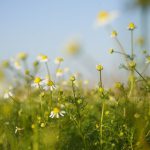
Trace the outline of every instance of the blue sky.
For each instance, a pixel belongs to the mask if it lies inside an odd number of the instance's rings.
[[[85,66],[78,68],[79,63],[86,63],[85,57],[92,57],[97,62],[104,64],[106,68],[106,74],[117,69],[117,66],[121,60],[116,56],[112,56],[108,55],[107,50],[115,45],[110,38],[108,33],[103,27],[97,30],[93,30],[93,24],[98,12],[102,10],[118,10],[121,12],[121,16],[116,20],[112,23],[113,27],[117,29],[120,34],[120,38],[125,44],[128,49],[129,41],[129,34],[126,28],[127,24],[132,21],[139,25],[139,11],[121,11],[126,9],[124,4],[125,0],[120,3],[120,0],[104,0],[106,1],[98,0],[42,0],[0,0],[0,59],[6,59],[13,56],[19,52],[24,51],[30,54],[30,60],[35,58],[37,54],[42,53],[47,54],[52,60],[57,56],[63,55],[62,50],[66,42],[73,38],[78,39],[82,44],[84,50],[88,56],[84,56],[84,52],[81,57],[74,60],[70,60],[66,60],[66,65],[69,61],[69,66],[79,69],[79,71],[86,70]],[[94,66],[93,68],[95,69],[95,61],[89,68],[90,67]],[[120,70],[120,74],[122,73]]]

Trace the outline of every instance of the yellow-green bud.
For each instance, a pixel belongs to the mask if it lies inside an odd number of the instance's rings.
[[[103,70],[103,66],[99,64],[100,65],[96,65],[96,69],[99,71],[102,71]]]
[[[70,81],[74,82],[75,80],[75,76],[71,76],[70,79]]]

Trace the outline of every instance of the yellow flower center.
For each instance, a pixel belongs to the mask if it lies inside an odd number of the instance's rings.
[[[130,30],[134,30],[136,27],[134,23],[130,23],[128,26],[129,31]]]
[[[53,81],[49,80],[47,82],[48,87],[49,86],[53,86],[54,85]]]
[[[34,80],[34,83],[40,83],[41,82],[41,78],[40,77],[36,77]]]
[[[60,112],[60,109],[56,107],[53,109],[54,114],[55,113],[56,114]]]
[[[41,59],[43,60],[47,60],[49,58],[45,55],[41,55]]]

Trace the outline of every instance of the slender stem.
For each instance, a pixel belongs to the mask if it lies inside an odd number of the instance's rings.
[[[147,85],[147,80],[140,74],[142,73],[138,73],[140,72],[136,69],[134,69],[136,72],[146,83]]]
[[[133,39],[133,30],[131,30],[131,58],[134,59],[134,49],[133,44],[134,46],[133,42],[134,44]]]
[[[102,144],[103,146],[103,123],[104,109],[104,103],[103,101],[101,114],[100,125],[100,141],[101,149],[103,149]]]
[[[121,43],[117,37],[115,37],[115,39],[121,50],[123,54],[126,54],[125,50]],[[125,56],[125,60],[128,65],[128,61],[126,57]]]
[[[100,79],[99,78],[100,82],[99,88],[100,86],[102,88],[103,85],[102,84],[102,73],[103,72],[99,71],[99,77]]]
[[[48,74],[49,80],[51,80],[51,76],[50,71],[48,65],[47,61],[46,63],[45,61],[46,69]]]

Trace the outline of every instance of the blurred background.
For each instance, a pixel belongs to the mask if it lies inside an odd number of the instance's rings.
[[[73,73],[76,72],[81,72],[85,79],[89,79],[93,82],[96,81],[97,73],[95,67],[95,65],[99,63],[104,66],[103,78],[106,86],[110,86],[113,82],[125,80],[127,75],[126,71],[118,69],[120,64],[124,62],[121,56],[116,55],[110,55],[107,51],[111,48],[118,50],[118,47],[112,38],[110,38],[110,30],[105,25],[97,27],[95,27],[95,23],[97,16],[100,11],[106,11],[110,12],[114,11],[118,11],[118,17],[111,21],[110,23],[113,29],[117,30],[119,39],[128,53],[130,50],[130,34],[127,27],[130,22],[134,22],[136,24],[137,28],[134,34],[135,50],[139,60],[139,66],[142,66],[143,59],[142,58],[142,52],[144,49],[149,50],[149,37],[150,29],[149,31],[150,17],[150,0],[107,0],[103,1],[99,0],[62,0],[64,1],[58,0],[28,0],[24,1],[14,0],[10,0],[4,1],[0,0],[0,60],[8,59],[23,51],[29,54],[29,62],[34,61],[39,53],[47,54],[50,59],[50,67],[53,66],[54,59],[58,56],[62,56],[65,60],[63,66],[69,67]],[[76,50],[72,56],[66,54],[66,50],[70,43],[72,43],[71,48]]]

